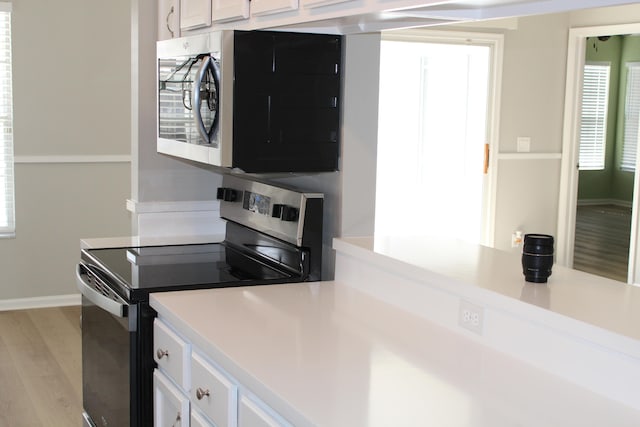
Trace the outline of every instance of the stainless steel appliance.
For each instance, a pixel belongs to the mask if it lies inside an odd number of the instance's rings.
[[[153,419],[152,374],[154,363],[152,353],[152,324],[156,313],[148,306],[149,293],[175,290],[252,285],[320,280],[322,243],[322,195],[302,192],[234,175],[225,175],[217,194],[221,204],[221,216],[227,220],[225,240],[217,243],[180,245],[86,249],[81,251],[81,261],[77,267],[77,285],[82,294],[83,417],[85,426],[151,426]]]
[[[157,42],[158,80],[158,152],[216,166],[237,168],[247,172],[307,172],[334,171],[338,168],[341,91],[341,36],[330,35],[260,31],[232,31],[228,30]]]

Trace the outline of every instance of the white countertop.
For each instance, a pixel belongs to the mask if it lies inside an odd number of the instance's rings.
[[[314,283],[230,288],[152,294],[151,303],[161,316],[181,331],[187,331],[187,338],[204,351],[239,381],[297,426],[489,426],[640,426],[640,412],[597,395],[412,314],[337,282]],[[555,305],[556,294],[554,282],[550,282],[550,304]],[[561,278],[568,274],[557,269],[555,278]]]
[[[640,340],[640,287],[626,284],[554,264],[547,284],[526,283],[522,272],[521,257],[519,253],[502,251],[451,239],[403,237],[363,237],[358,238],[343,238],[334,240],[334,247],[342,252],[368,258],[372,264],[385,266],[406,275],[413,275],[426,282],[431,281],[454,287],[462,288],[487,302],[487,297],[492,297],[491,303],[506,303],[510,300],[521,301],[543,309],[551,314],[558,314],[635,340]]]

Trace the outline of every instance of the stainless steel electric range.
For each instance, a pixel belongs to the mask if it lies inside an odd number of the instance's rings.
[[[82,296],[83,420],[85,426],[153,426],[152,374],[154,366],[152,354],[152,329],[155,313],[148,303],[151,292],[309,281],[321,280],[322,224],[323,194],[307,193],[231,174],[223,176],[223,186],[218,189],[221,217],[226,220],[225,241],[203,244],[87,249],[81,250],[81,261],[77,267],[77,283]]]

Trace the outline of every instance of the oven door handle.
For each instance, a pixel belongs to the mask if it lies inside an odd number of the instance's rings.
[[[84,280],[87,276],[86,272],[89,268],[83,264],[78,264],[76,270],[76,284],[78,289],[81,293],[84,296],[94,304],[115,316],[122,318],[126,318],[128,315],[128,304],[120,297],[114,294],[114,298],[118,298],[118,301],[104,295],[95,289],[88,283]]]

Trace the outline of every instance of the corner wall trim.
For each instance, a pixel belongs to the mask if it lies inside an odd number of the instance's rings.
[[[131,163],[131,155],[44,155],[40,156],[14,156],[14,163],[19,164],[53,164],[76,163]]]
[[[81,304],[81,294],[70,294],[68,295],[63,295],[39,297],[0,300],[0,311],[4,311],[39,308],[68,306],[79,305]]]

